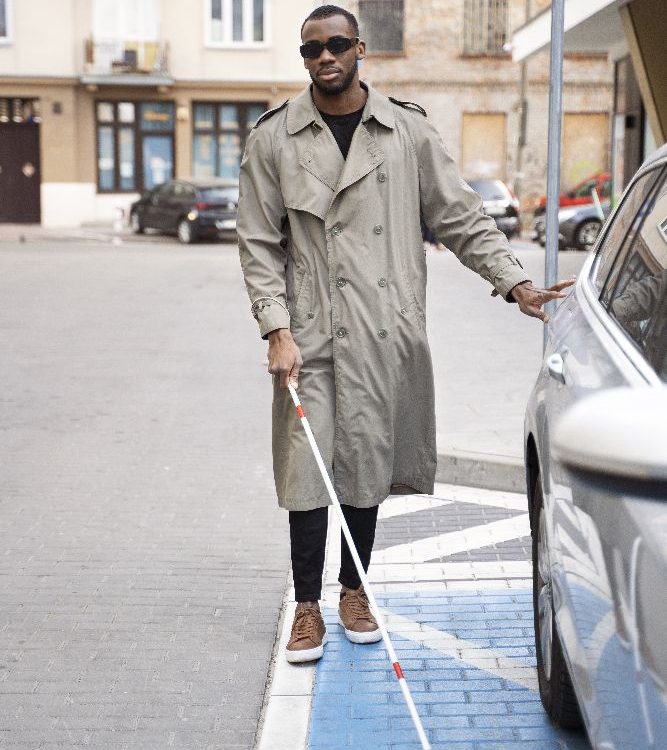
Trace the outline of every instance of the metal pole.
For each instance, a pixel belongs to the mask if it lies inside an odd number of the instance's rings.
[[[552,0],[551,11],[550,81],[547,168],[546,244],[545,261],[545,289],[556,283],[558,270],[558,222],[560,179],[561,128],[562,110],[562,82],[564,19],[564,0]],[[555,309],[555,299],[545,305],[546,312],[551,316]],[[547,348],[548,330],[545,325],[544,332],[543,347]]]

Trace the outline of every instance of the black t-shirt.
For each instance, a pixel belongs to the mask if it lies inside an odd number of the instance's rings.
[[[339,147],[344,158],[346,158],[350,147],[354,132],[361,119],[364,107],[352,113],[341,115],[334,115],[326,113],[320,111],[321,116],[331,131]]]

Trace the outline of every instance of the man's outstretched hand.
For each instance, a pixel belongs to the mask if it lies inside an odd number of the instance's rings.
[[[287,388],[289,382],[296,388],[298,384],[298,376],[303,363],[301,355],[289,329],[284,328],[274,330],[268,334],[269,345],[268,354],[268,371],[273,375],[279,375],[280,383],[281,388]]]
[[[565,297],[563,290],[575,284],[576,278],[574,277],[559,282],[547,289],[535,288],[531,282],[524,282],[514,287],[511,291],[511,295],[517,303],[521,312],[529,316],[538,318],[546,324],[549,320],[549,315],[541,308],[549,301]]]

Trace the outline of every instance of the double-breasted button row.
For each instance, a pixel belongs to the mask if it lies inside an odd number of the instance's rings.
[[[336,287],[341,288],[345,287],[347,283],[346,279],[342,277],[338,277],[336,280]]]
[[[379,235],[380,234],[383,232],[383,228],[382,225],[378,225],[375,225],[373,230],[375,234]]]
[[[378,279],[378,286],[382,287],[383,288],[387,286],[387,280],[384,278],[382,277]]]
[[[341,226],[337,224],[332,227],[331,232],[332,236],[337,236],[341,234],[343,230]]]
[[[343,327],[339,327],[336,331],[336,336],[341,339],[348,335],[348,330]],[[387,329],[379,329],[377,333],[379,337],[385,339],[388,335]]]
[[[381,183],[386,181],[387,177],[386,173],[381,171],[382,172],[378,172],[377,178],[380,183],[381,181]]]

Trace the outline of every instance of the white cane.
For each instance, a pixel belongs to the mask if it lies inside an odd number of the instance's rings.
[[[377,621],[387,653],[400,685],[405,700],[415,727],[419,736],[423,750],[430,750],[431,746],[428,740],[394,649],[385,626],[367,577],[352,538],[338,499],[307,419],[296,391],[292,385],[288,383],[288,388],[305,431],[311,448],[332,502],[339,518],[340,524],[373,613]]]

